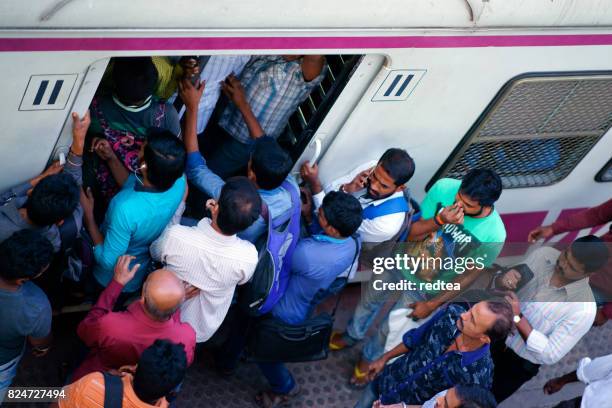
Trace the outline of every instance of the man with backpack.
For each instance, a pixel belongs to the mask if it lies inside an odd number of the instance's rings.
[[[292,203],[292,193],[289,189],[298,189],[296,180],[289,173],[293,164],[290,157],[273,138],[266,136],[249,107],[244,101],[244,92],[240,86],[239,81],[235,80],[231,85],[223,84],[224,92],[229,95],[233,102],[240,106],[252,137],[254,141],[248,166],[247,177],[256,184],[264,204],[264,209],[261,217],[252,225],[238,236],[253,243],[266,232],[267,226],[266,213],[274,221],[287,218],[291,213],[292,208],[300,203]],[[180,82],[180,95],[186,106],[184,140],[188,155],[186,173],[189,181],[206,194],[214,199],[218,199],[225,181],[211,170],[200,152],[196,130],[198,104],[205,87],[204,82],[195,87],[188,81]]]
[[[358,199],[363,209],[363,221],[358,231],[364,245],[363,252],[368,252],[373,254],[381,252],[377,246],[397,240],[413,211],[409,196],[405,194],[406,184],[414,174],[416,164],[406,151],[398,148],[389,148],[377,162],[370,162],[363,164],[347,175],[338,179],[324,187],[319,179],[318,165],[305,162],[301,168],[301,176],[309,187],[315,207],[319,207],[326,192],[338,190],[351,194]],[[349,326],[355,326],[350,338],[362,339],[379,310],[386,299],[379,299],[381,294],[373,293],[374,296],[365,296],[360,302]],[[333,344],[333,339],[341,337],[339,333],[334,333],[330,347],[333,351],[338,348]],[[395,276],[388,274],[382,279],[395,280]],[[362,252],[361,260],[364,264],[368,263]],[[361,315],[363,319],[355,319]],[[381,275],[375,277],[381,280]]]
[[[119,369],[120,376],[99,372],[91,373],[72,384],[64,388],[65,397],[58,399],[60,408],[149,408],[157,407],[165,408],[169,406],[168,400],[174,398],[177,389],[185,377],[187,366],[187,359],[184,346],[167,340],[158,339],[143,351],[136,366],[125,366]]]
[[[351,194],[357,198],[362,206],[364,219],[358,231],[364,243],[377,243],[387,241],[393,238],[401,229],[406,213],[410,211],[410,206],[404,196],[405,185],[413,176],[415,169],[415,162],[406,151],[398,148],[392,148],[387,150],[377,162],[369,162],[359,167],[348,175],[334,181],[324,188],[321,183],[318,176],[318,165],[307,162],[302,165],[301,172],[302,178],[310,187],[316,207],[320,206],[326,192],[338,190]]]
[[[298,186],[293,176],[289,175],[292,165],[291,158],[274,139],[266,136],[246,101],[239,81],[235,80],[223,85],[223,90],[239,106],[252,137],[255,141],[248,167],[248,179],[254,184],[261,199],[262,211],[253,224],[238,234],[238,237],[254,243],[260,252],[260,258],[252,278],[241,291],[238,297],[239,303],[244,306],[228,324],[233,334],[217,362],[222,371],[229,372],[234,368],[244,345],[243,334],[248,315],[259,315],[269,312],[283,294],[287,286],[292,255],[300,235],[300,210],[301,204]],[[186,169],[187,178],[199,189],[218,201],[226,182],[208,168],[206,161],[199,150],[196,128],[198,103],[204,90],[205,83],[200,83],[195,86],[188,81],[181,81],[180,86],[180,96],[186,106],[184,140],[188,155]]]
[[[310,226],[311,236],[299,241],[293,257],[288,288],[277,304],[272,309],[271,313],[274,319],[291,326],[299,326],[305,323],[319,302],[323,300],[329,289],[340,275],[352,268],[359,254],[360,246],[358,237],[354,236],[362,221],[362,209],[357,199],[348,194],[334,191],[325,196],[322,205],[316,213],[316,218],[312,221],[312,214],[306,214],[311,221]],[[258,363],[259,368],[270,384],[271,389],[258,394],[257,398],[265,408],[288,400],[299,392],[299,387],[290,372],[282,362]],[[340,284],[336,290],[342,289]],[[347,279],[341,279],[345,283]]]

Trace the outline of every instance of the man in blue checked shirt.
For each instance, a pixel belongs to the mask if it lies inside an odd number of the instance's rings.
[[[230,77],[222,87],[223,91],[233,102],[224,110],[214,131],[215,135],[206,134],[206,138],[214,136],[220,139],[215,143],[217,148],[207,156],[210,168],[223,178],[234,175],[247,165],[254,141],[248,121],[244,116],[243,107],[235,102],[233,89],[238,89],[244,96],[244,100],[267,136],[277,140],[285,128],[290,117],[300,105],[322,81],[325,75],[325,57],[321,55],[288,55],[284,56],[254,56],[247,64],[238,79]],[[238,82],[237,86],[229,83],[234,80]]]
[[[298,190],[296,179],[289,174],[293,164],[290,157],[278,144],[275,140],[265,134],[249,106],[245,102],[245,97],[238,80],[232,77],[222,88],[243,111],[244,119],[255,142],[249,155],[247,175],[249,179],[255,183],[272,220],[284,219],[290,214],[292,206],[291,193],[281,185],[285,180]],[[184,81],[179,84],[181,97],[186,107],[184,141],[187,152],[186,174],[189,181],[197,188],[212,198],[218,199],[225,181],[209,167],[209,163],[200,152],[196,129],[198,104],[205,87],[204,83],[194,86],[188,81]],[[253,243],[263,234],[267,231],[267,223],[261,215],[250,227],[240,233],[239,237]]]
[[[423,404],[439,392],[459,384],[478,385],[488,389],[492,386],[493,364],[489,349],[490,342],[505,338],[510,332],[513,326],[512,308],[508,302],[501,300],[479,302],[469,309],[461,304],[451,304],[440,310],[425,324],[404,334],[403,343],[386,353],[379,359],[370,364],[368,372],[371,379],[377,376],[364,391],[355,408],[369,408],[377,399],[384,405],[397,403],[416,404]],[[389,360],[397,357],[396,361],[386,365]]]
[[[309,229],[312,235],[299,241],[293,254],[290,280],[285,293],[271,311],[273,317],[287,324],[296,325],[303,323],[312,313],[315,308],[329,293],[340,291],[347,279],[338,279],[339,276],[347,275],[356,263],[360,248],[360,240],[355,234],[362,221],[362,209],[357,199],[349,194],[341,192],[332,192],[325,196],[321,206],[314,213],[311,205],[304,205],[301,210],[309,225]],[[285,403],[299,392],[299,386],[283,362],[258,363],[261,371],[268,381],[270,389],[259,393],[256,398],[265,406],[278,406],[276,404]]]

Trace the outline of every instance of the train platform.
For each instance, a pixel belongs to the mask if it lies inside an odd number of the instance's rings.
[[[189,369],[180,394],[176,402],[177,406],[190,408],[205,407],[243,408],[257,407],[254,400],[255,394],[266,387],[265,380],[254,364],[242,363],[233,376],[224,378],[215,373],[210,355],[201,352]],[[359,345],[354,348],[330,353],[328,360],[308,363],[287,364],[301,387],[301,393],[286,406],[293,408],[312,407],[351,408],[359,396],[361,391],[350,389],[348,382],[354,363],[359,359]],[[574,370],[579,359],[585,356],[594,357],[612,353],[612,322],[601,327],[592,329],[564,359],[555,365],[543,367],[538,375],[502,404],[499,408],[548,408],[563,400],[580,395],[584,387],[580,384],[571,384],[558,393],[551,396],[544,395],[541,389],[547,380]],[[81,313],[65,313],[54,319],[54,347],[47,356],[38,359],[27,354],[22,361],[14,386],[61,386],[66,374],[66,366],[74,357],[78,342],[75,331],[77,323],[85,316]],[[345,327],[359,298],[360,285],[352,285],[345,290],[336,318],[336,326],[340,329]],[[6,406],[40,408],[42,404],[6,404]]]

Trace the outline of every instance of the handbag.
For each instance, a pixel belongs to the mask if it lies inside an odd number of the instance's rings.
[[[252,326],[253,330],[247,337],[246,356],[248,362],[306,362],[326,359],[328,355],[328,349],[334,320],[334,316],[327,313],[323,313],[296,325],[290,325],[272,317],[262,318],[254,322]]]
[[[253,319],[248,330],[245,353],[248,362],[307,362],[327,359],[329,351],[329,343],[333,327],[335,314],[342,295],[338,295],[337,300],[332,313],[322,313],[299,324],[288,324],[280,320],[268,315],[257,319]],[[356,238],[352,237],[356,245],[355,255],[350,265],[354,264],[359,253],[359,244]]]

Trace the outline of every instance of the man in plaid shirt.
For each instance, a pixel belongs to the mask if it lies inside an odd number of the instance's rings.
[[[323,80],[325,71],[325,58],[321,55],[309,55],[305,56],[254,56],[245,67],[239,79],[248,105],[267,136],[278,138],[284,129],[290,117],[298,107]],[[240,108],[234,104],[230,104],[221,115],[216,131],[220,132],[222,140],[214,151],[207,151],[209,167],[223,178],[236,174],[247,165],[252,149],[254,138],[250,133]],[[224,85],[225,94],[228,93]]]

